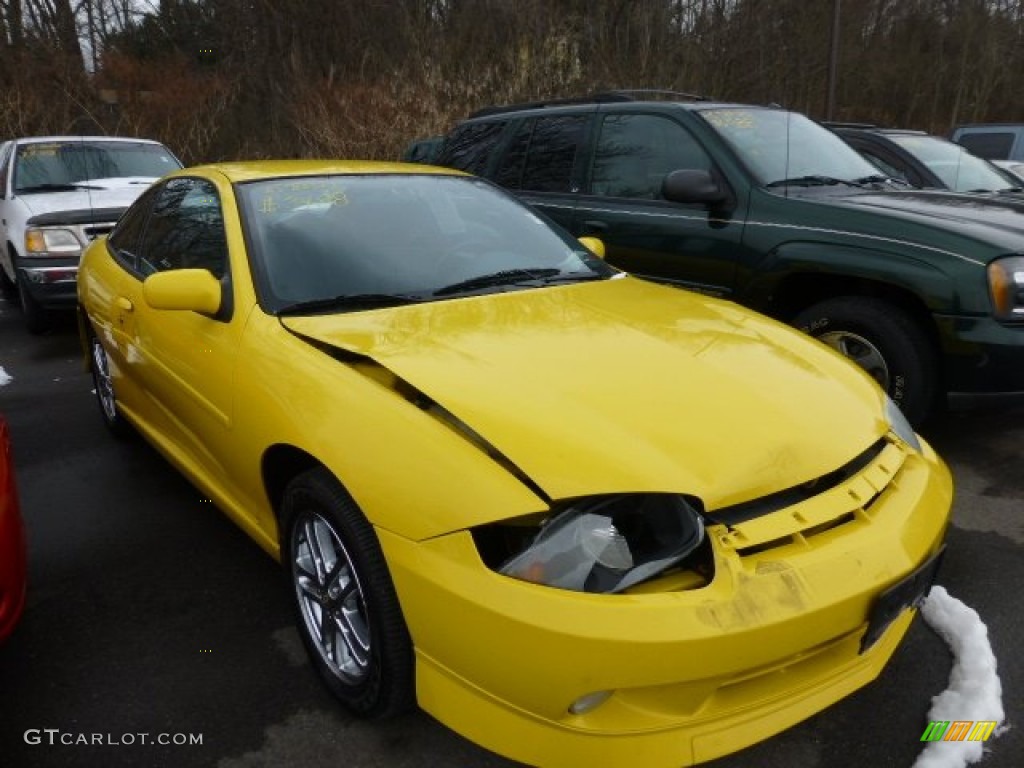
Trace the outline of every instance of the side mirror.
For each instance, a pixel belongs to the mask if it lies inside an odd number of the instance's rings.
[[[598,238],[590,236],[578,237],[578,241],[591,252],[599,258],[604,260],[605,256],[605,244]]]
[[[728,191],[724,189],[709,171],[687,169],[673,171],[666,175],[662,185],[662,195],[666,200],[682,203],[702,203],[710,206],[725,202],[730,198]]]
[[[151,274],[143,281],[143,294],[147,303],[155,309],[192,311],[212,316],[219,312],[222,302],[222,284],[207,269],[181,269]]]

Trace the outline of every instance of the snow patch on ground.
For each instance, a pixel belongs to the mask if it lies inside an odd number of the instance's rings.
[[[0,367],[0,387],[10,383],[13,379],[4,369],[3,367]]]
[[[950,647],[953,657],[953,664],[947,689],[933,698],[928,717],[929,721],[997,721],[995,736],[1006,730],[1001,681],[996,671],[997,663],[989,642],[987,628],[975,611],[951,595],[942,586],[934,586],[922,606],[921,613],[928,624]],[[913,764],[913,768],[960,768],[979,761],[984,755],[985,742],[974,741],[929,742]]]

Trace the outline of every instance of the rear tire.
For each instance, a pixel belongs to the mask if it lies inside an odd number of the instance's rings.
[[[817,338],[862,367],[882,386],[912,424],[916,426],[922,423],[935,408],[939,390],[937,355],[927,333],[909,313],[887,301],[871,297],[845,296],[819,302],[800,313],[791,321],[795,327]]]
[[[394,716],[415,707],[414,662],[412,644],[381,547],[373,529],[344,488],[323,468],[314,468],[296,477],[286,488],[282,504],[282,557],[295,602],[299,631],[315,668],[333,694],[354,714],[368,719]]]
[[[114,436],[121,438],[129,436],[132,431],[130,426],[121,414],[118,407],[108,360],[105,350],[99,339],[94,333],[90,332],[88,337],[90,360],[90,368],[99,409],[105,425]]]

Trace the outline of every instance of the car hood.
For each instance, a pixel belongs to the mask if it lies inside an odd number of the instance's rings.
[[[88,182],[88,188],[56,192],[41,192],[18,195],[18,198],[28,210],[31,217],[54,212],[93,209],[126,208],[138,198],[156,179],[147,177],[127,177],[102,179]]]
[[[826,347],[778,323],[728,303],[630,278],[488,295],[388,309],[328,316],[288,317],[281,322],[295,334],[374,360],[445,408],[510,460],[554,499],[624,491],[680,492],[700,496],[709,510],[816,479],[848,462],[888,431],[881,406],[883,395],[866,375]]]
[[[1024,251],[1024,198],[1017,195],[993,195],[963,194],[941,191],[914,190],[859,194],[829,200],[834,204],[899,218],[943,230],[955,230],[962,234],[994,245],[1008,252]]]

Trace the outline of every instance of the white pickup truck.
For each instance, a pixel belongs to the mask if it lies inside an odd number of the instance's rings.
[[[48,327],[50,310],[73,307],[76,300],[76,279],[80,255],[91,240],[110,231],[122,212],[158,178],[181,167],[181,163],[165,145],[147,139],[75,136],[54,136],[13,139],[0,144],[0,284],[9,295],[17,295],[29,330],[38,334]]]

